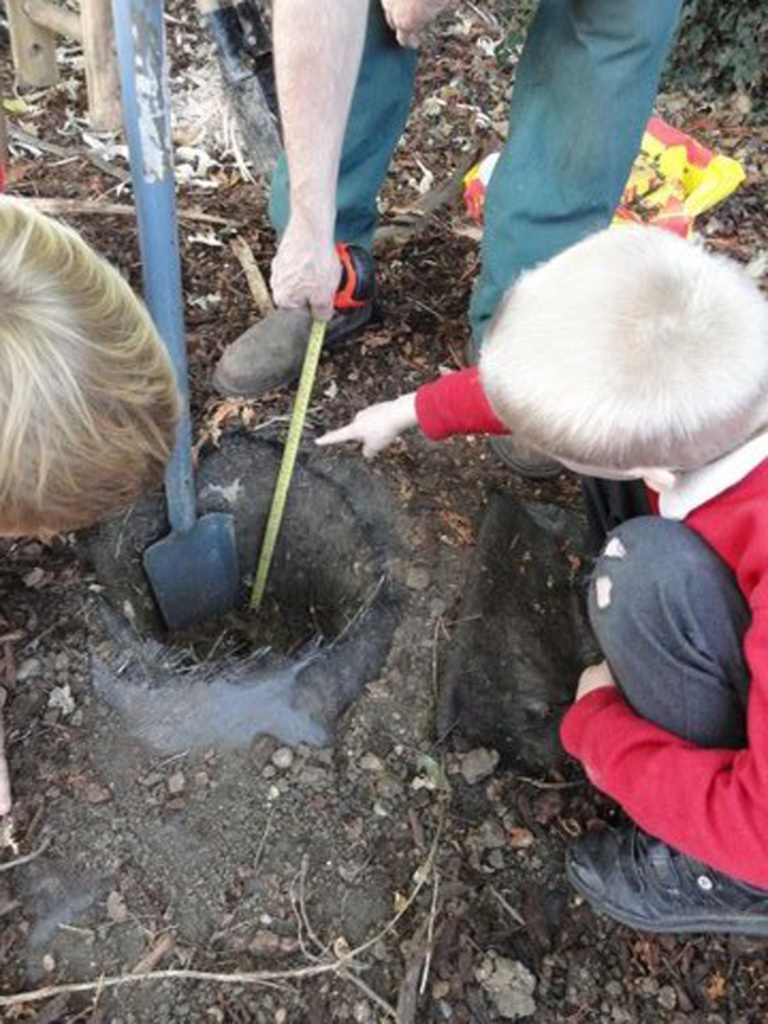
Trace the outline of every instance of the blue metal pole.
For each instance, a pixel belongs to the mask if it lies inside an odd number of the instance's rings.
[[[172,529],[185,532],[195,524],[196,513],[191,454],[192,437],[189,404],[187,357],[184,326],[170,122],[170,110],[162,0],[112,0],[121,84],[123,117],[128,141],[143,268],[144,295],[150,312],[173,362],[182,399],[182,413],[177,430],[175,447],[166,473],[165,482],[169,518]]]

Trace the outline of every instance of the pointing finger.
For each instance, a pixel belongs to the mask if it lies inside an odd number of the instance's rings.
[[[322,446],[350,441],[359,439],[353,424],[348,424],[350,425],[327,432],[315,440],[316,444]]]

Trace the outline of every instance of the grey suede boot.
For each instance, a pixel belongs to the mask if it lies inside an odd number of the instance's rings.
[[[563,469],[562,465],[555,460],[533,449],[518,442],[511,436],[494,436],[489,439],[489,446],[494,453],[508,468],[522,476],[534,479],[548,479],[556,477]]]
[[[216,368],[213,379],[214,386],[220,394],[238,397],[259,397],[271,389],[289,383],[299,375],[307,345],[312,319],[309,311],[301,309],[276,309],[259,322],[248,329],[226,348]],[[363,330],[372,315],[372,302],[356,309],[335,313],[328,324],[325,343],[331,345],[350,338]]]
[[[550,479],[555,477],[564,469],[559,462],[515,440],[510,436],[502,436],[489,437],[488,443],[495,456],[511,470],[521,476],[533,479]],[[465,345],[465,359],[468,365],[476,365],[479,361],[480,353],[471,334]]]

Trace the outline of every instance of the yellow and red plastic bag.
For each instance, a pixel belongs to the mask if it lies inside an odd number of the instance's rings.
[[[745,178],[745,171],[735,159],[710,151],[690,136],[670,126],[660,118],[654,116],[649,122],[613,222],[615,226],[628,223],[648,223],[687,237],[691,234],[696,217],[734,192]],[[485,191],[499,154],[493,152],[468,172],[464,179],[464,200],[468,216],[478,224],[482,223]]]

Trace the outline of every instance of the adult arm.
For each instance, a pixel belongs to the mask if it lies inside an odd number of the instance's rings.
[[[334,295],[340,276],[340,266],[334,248],[334,229],[336,217],[336,193],[342,144],[353,92],[361,61],[369,5],[368,0],[276,0],[273,19],[275,70],[289,176],[290,217],[272,268],[272,290],[277,306],[298,307],[309,305],[314,315],[326,319],[331,316]]]

